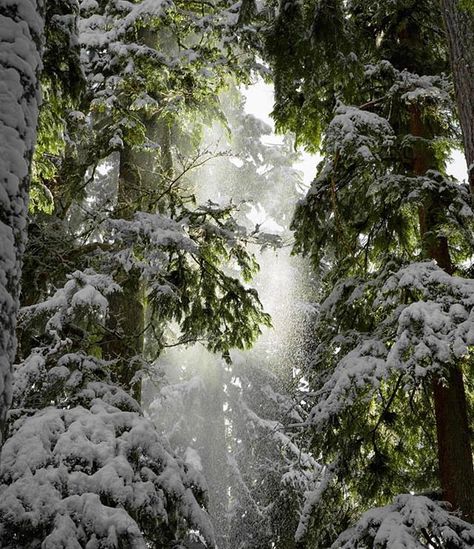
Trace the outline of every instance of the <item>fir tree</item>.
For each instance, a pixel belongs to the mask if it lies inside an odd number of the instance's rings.
[[[46,100],[41,114],[39,138],[34,163],[34,195],[30,236],[23,275],[23,303],[13,405],[0,475],[5,504],[0,511],[2,545],[7,546],[167,547],[183,542],[193,529],[212,547],[215,537],[205,510],[205,488],[197,471],[176,456],[151,423],[144,419],[140,404],[140,374],[164,347],[163,332],[171,322],[178,322],[185,340],[202,339],[216,352],[228,353],[231,347],[248,347],[267,320],[254,291],[247,289],[238,277],[226,274],[223,264],[237,263],[243,279],[248,280],[257,266],[244,245],[245,236],[232,218],[232,207],[198,206],[180,185],[184,176],[198,160],[179,141],[197,146],[202,125],[196,110],[202,106],[208,117],[219,115],[214,93],[224,84],[224,43],[218,39],[231,31],[238,14],[228,11],[225,3],[210,12],[145,1],[131,4],[81,2],[78,38],[71,31],[76,15],[63,4],[47,38],[45,62],[51,63],[53,48],[64,57],[57,72],[52,63],[42,77]],[[79,95],[70,94],[65,82],[81,82],[86,79]],[[168,161],[177,156],[183,161],[183,173],[173,171]],[[144,334],[152,342],[145,349]],[[80,65],[75,64],[80,45]]]
[[[458,340],[456,334],[466,326],[472,308],[454,288],[471,282],[462,265],[472,249],[472,213],[468,188],[446,176],[445,163],[450,141],[455,137],[451,85],[445,74],[448,67],[439,6],[434,2],[350,3],[330,1],[302,2],[282,1],[275,21],[269,31],[267,50],[275,72],[276,94],[275,116],[281,127],[296,131],[301,142],[313,149],[320,145],[324,158],[306,199],[298,205],[294,221],[298,251],[310,255],[323,281],[320,316],[315,330],[318,346],[311,368],[306,371],[311,391],[307,400],[313,402],[307,426],[315,430],[315,447],[333,469],[333,480],[327,483],[327,497],[313,511],[325,516],[336,491],[341,495],[335,501],[351,502],[355,509],[388,502],[397,492],[442,490],[442,497],[472,520],[473,471],[462,370],[470,372],[469,349],[473,342],[467,332]],[[458,320],[448,314],[460,306],[466,313]],[[442,541],[467,548],[462,538]],[[330,545],[331,535],[328,529],[328,538],[319,538],[321,546]],[[339,516],[341,530],[350,517]],[[419,531],[409,534],[420,544]]]

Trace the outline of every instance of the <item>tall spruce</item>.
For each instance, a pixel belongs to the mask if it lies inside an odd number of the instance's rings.
[[[313,518],[332,512],[342,530],[351,518],[330,502],[343,501],[352,507],[353,516],[368,506],[388,503],[398,492],[442,490],[441,499],[446,500],[468,520],[472,520],[474,483],[464,382],[473,368],[468,351],[474,342],[469,328],[473,310],[467,293],[453,289],[473,285],[463,263],[471,257],[473,215],[467,186],[450,179],[445,170],[447,156],[455,135],[453,98],[440,5],[436,2],[344,2],[329,0],[301,2],[282,0],[267,36],[267,54],[275,74],[276,94],[274,114],[280,129],[292,129],[307,148],[321,150],[324,159],[305,199],[298,205],[294,221],[296,250],[312,257],[314,267],[323,279],[319,320],[315,330],[318,346],[311,367],[305,373],[311,393],[304,399],[312,404],[308,428],[315,430],[314,449],[320,451],[334,473],[320,504],[314,501]],[[334,523],[321,531],[320,546],[329,545],[334,535]],[[448,543],[438,529],[432,539],[442,545]],[[452,544],[468,547],[460,534]],[[411,532],[420,544],[423,533]]]
[[[179,326],[181,340],[203,340],[211,350],[227,354],[232,347],[248,347],[268,320],[255,293],[244,285],[256,269],[255,261],[245,247],[246,236],[233,221],[233,206],[198,205],[182,181],[202,159],[198,152],[203,123],[219,116],[217,93],[228,74],[226,65],[238,14],[223,2],[211,7],[207,2],[188,10],[173,3],[138,2],[126,3],[85,1],[80,4],[79,37],[68,34],[71,10],[58,13],[47,39],[48,69],[43,76],[43,89],[46,100],[40,116],[40,131],[34,162],[30,237],[25,256],[19,346],[14,378],[14,396],[0,474],[0,544],[5,547],[56,547],[64,545],[100,547],[170,547],[182,543],[195,531],[211,547],[215,545],[213,529],[206,511],[206,488],[197,470],[173,453],[164,436],[142,415],[138,372],[150,366],[165,344],[164,332],[172,322]],[[84,76],[86,80],[79,96],[70,96],[63,88],[61,78],[77,83]],[[238,264],[239,275],[229,276],[225,270],[228,263]],[[80,45],[80,65],[69,64],[68,53],[76,54]],[[180,168],[172,176],[170,159],[180,160]],[[174,131],[175,142],[160,134],[164,129]],[[62,59],[55,71],[53,51]],[[154,44],[142,37],[150,30]]]

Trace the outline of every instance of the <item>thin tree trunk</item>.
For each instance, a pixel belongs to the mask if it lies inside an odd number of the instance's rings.
[[[444,499],[452,504],[453,508],[461,511],[465,519],[474,521],[474,472],[471,448],[465,389],[461,365],[455,365],[447,368],[445,379],[435,378],[432,384],[438,447],[439,477]],[[419,210],[420,231],[425,255],[437,262],[440,267],[451,275],[454,270],[449,251],[447,236],[437,234],[439,210],[443,207],[434,197]],[[432,154],[421,139],[420,144],[413,147],[413,163],[412,168],[414,175],[423,176],[429,168],[436,168]],[[428,137],[419,109],[414,106],[411,110],[410,130],[413,136],[423,138]]]
[[[17,348],[16,324],[19,301],[22,260],[27,236],[27,210],[31,161],[35,143],[40,97],[40,78],[43,35],[43,0],[18,0],[0,3],[0,446],[3,441],[7,413],[11,403],[11,388],[12,366]]]
[[[131,220],[136,211],[162,211],[162,205],[155,202],[156,191],[165,187],[173,172],[170,128],[166,120],[162,119],[155,113],[143,119],[146,129],[146,138],[159,147],[147,150],[135,151],[127,144],[121,152],[120,159],[118,197],[116,217]],[[133,381],[140,368],[144,349],[145,316],[145,288],[139,271],[133,269],[129,272],[122,271],[119,275],[118,281],[124,292],[115,294],[109,303],[109,322],[112,334],[104,344],[105,355],[117,360],[117,379],[132,395],[139,403],[141,399],[141,380]],[[157,35],[155,30],[144,29],[139,30],[139,40],[151,48],[156,47]]]
[[[474,14],[460,7],[460,0],[442,0],[443,14],[449,45],[451,66],[454,79],[457,103],[464,144],[464,148],[468,169],[468,179],[472,197],[474,202]]]
[[[202,413],[204,421],[200,452],[203,465],[203,472],[208,484],[209,503],[207,509],[210,515],[216,534],[217,544],[220,549],[229,549],[233,546],[229,539],[228,497],[229,481],[229,473],[227,459],[226,430],[224,412],[224,402],[225,398],[222,365],[212,357],[200,361],[205,364],[204,376],[206,391],[202,403]]]

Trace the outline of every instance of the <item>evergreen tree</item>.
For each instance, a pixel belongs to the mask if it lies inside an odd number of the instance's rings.
[[[306,399],[311,405],[307,427],[315,431],[314,446],[332,470],[332,478],[321,492],[322,502],[314,501],[313,519],[329,526],[319,529],[319,547],[329,546],[334,537],[334,518],[341,531],[361,508],[388,503],[397,492],[442,490],[441,498],[449,501],[467,520],[472,520],[473,473],[463,372],[468,380],[472,367],[469,357],[471,305],[467,293],[455,289],[472,285],[463,263],[472,253],[472,213],[468,188],[446,176],[445,161],[455,135],[451,83],[445,75],[448,67],[440,7],[435,1],[374,3],[326,1],[298,2],[283,0],[268,32],[267,53],[275,73],[276,99],[274,114],[281,128],[296,131],[300,142],[313,150],[320,146],[324,157],[306,199],[298,205],[294,221],[297,251],[310,255],[323,281],[320,314],[315,331],[318,347],[311,366],[305,373],[311,389]],[[445,516],[440,510],[423,541],[421,529],[414,528],[402,542],[429,546],[431,536],[441,544],[468,547],[467,537],[444,538],[435,521]],[[350,547],[369,547],[372,540],[363,536]],[[400,537],[407,514],[398,514]]]
[[[470,443],[474,325],[473,237],[470,48],[472,2],[323,0],[164,1],[54,0],[48,3],[9,0],[0,6],[1,69],[0,143],[2,167],[0,285],[2,291],[0,361],[0,429],[4,435],[0,474],[0,543],[1,547],[172,548],[193,546],[248,549],[322,547],[441,547],[466,549],[474,544],[474,475]],[[284,320],[285,345],[277,345],[267,333],[246,359],[232,349],[248,349],[270,320],[257,297],[276,282],[267,279],[248,284],[259,268],[251,249],[282,246],[291,238],[286,226],[294,203],[295,252],[310,257],[313,272],[298,258],[293,276],[304,278],[304,289],[279,300],[292,314]],[[293,139],[287,136],[277,145],[264,142],[271,129],[245,112],[235,85],[248,82],[252,71],[274,78],[276,129],[295,132],[296,144],[324,155],[314,180],[303,201]],[[460,142],[455,103],[457,99],[471,188],[446,175],[448,152]],[[181,351],[182,364],[166,364],[165,348],[198,343],[207,349]],[[215,199],[204,201],[203,180],[214,182]],[[213,154],[207,140],[210,126],[222,141]],[[263,214],[277,232],[265,234],[266,221],[248,222]],[[26,244],[27,194],[30,198],[30,230]],[[317,302],[299,308],[298,298]]]
[[[21,269],[26,240],[28,196],[32,153],[34,148],[40,99],[39,82],[43,42],[44,17],[42,1],[31,0],[27,2],[5,2],[0,7],[0,55],[2,60],[0,68],[1,95],[0,120],[0,151],[1,161],[0,176],[2,192],[0,202],[0,240],[1,244],[0,263],[0,326],[2,334],[0,340],[0,447],[3,441],[7,413],[11,403],[12,368],[17,344],[15,331],[19,301]]]
[[[13,406],[0,474],[3,505],[0,511],[0,539],[4,547],[172,547],[183,542],[194,529],[210,547],[216,542],[206,511],[205,485],[193,466],[176,457],[161,434],[144,418],[140,403],[140,372],[161,352],[166,325],[177,322],[184,340],[203,339],[215,352],[228,353],[231,347],[248,347],[267,320],[255,293],[243,285],[257,267],[244,246],[245,236],[232,218],[232,207],[197,206],[180,183],[199,159],[188,151],[197,147],[203,118],[219,115],[215,92],[225,83],[223,50],[233,51],[223,35],[231,36],[238,16],[222,2],[209,12],[207,4],[186,11],[173,3],[142,2],[118,5],[114,2],[81,2],[78,42],[70,32],[72,12],[62,3],[47,38],[48,63],[52,63],[53,47],[64,57],[57,72],[52,64],[42,77],[45,96],[33,174],[32,222],[23,278],[23,304]],[[70,94],[65,81],[81,81],[84,74],[85,84],[79,95]],[[227,275],[224,266],[232,262],[239,266],[241,277]],[[183,172],[171,170],[170,161],[176,156],[183,160]],[[200,122],[197,112],[198,106],[206,110]],[[80,44],[81,65],[74,63]]]
[[[109,296],[120,289],[109,276],[89,270],[76,271],[69,276],[65,285],[44,301],[22,309],[21,320],[24,329],[28,329],[36,345],[15,371],[14,395],[9,434],[4,446],[0,474],[2,501],[0,508],[0,544],[6,548],[27,547],[128,547],[145,548],[151,545],[158,548],[172,547],[185,537],[192,527],[202,534],[211,547],[214,541],[212,528],[204,509],[204,489],[197,474],[173,454],[167,443],[150,422],[143,417],[139,403],[114,382],[114,362],[106,361],[96,355],[107,314]]]

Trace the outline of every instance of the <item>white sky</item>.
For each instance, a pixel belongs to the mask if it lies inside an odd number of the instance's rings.
[[[270,113],[273,107],[273,87],[260,80],[256,83],[243,91],[246,98],[246,111],[251,114],[261,119],[274,128],[273,121],[270,117]],[[461,151],[455,150],[452,154],[452,160],[448,166],[447,172],[459,180],[467,181],[467,168],[464,155]],[[295,166],[303,172],[305,184],[309,185],[314,177],[318,160],[317,156],[301,151],[302,160]],[[281,142],[282,137],[274,134],[265,138],[265,142]]]

